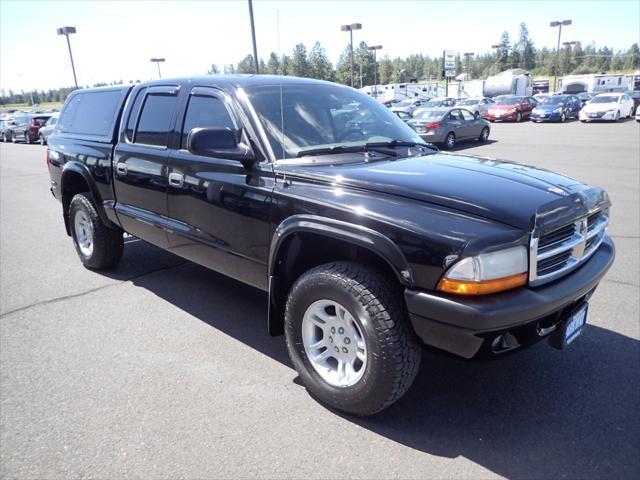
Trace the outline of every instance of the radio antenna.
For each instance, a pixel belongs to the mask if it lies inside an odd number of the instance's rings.
[[[284,141],[285,143],[284,124],[283,95],[283,88],[282,81],[284,65],[284,57],[282,56],[280,42],[280,33],[279,10],[276,11],[277,21],[277,39],[278,55],[280,59],[280,63],[279,67],[280,71],[279,87],[280,103],[281,137],[281,156],[283,168],[282,170],[283,174],[283,183],[285,187],[287,186],[286,171],[285,152]]]

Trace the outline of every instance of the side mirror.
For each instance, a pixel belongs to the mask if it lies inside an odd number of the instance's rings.
[[[241,161],[245,167],[249,167],[255,160],[255,156],[250,147],[238,141],[237,136],[238,132],[227,128],[195,128],[190,131],[187,140],[188,150],[192,153],[198,155]]]

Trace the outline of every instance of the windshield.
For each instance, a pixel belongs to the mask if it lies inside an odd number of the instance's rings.
[[[426,110],[418,113],[414,118],[421,119],[419,120],[432,119],[442,118],[447,111],[445,110]]]
[[[394,106],[399,107],[404,107],[409,106],[413,103],[412,102],[411,100],[404,100],[406,101],[402,101],[395,104]]]
[[[441,106],[442,102],[442,100],[430,100],[432,101],[423,102],[422,107],[423,108],[431,108]]]
[[[541,101],[541,104],[546,105],[564,105],[567,99],[567,97],[547,97]]]
[[[501,98],[496,101],[497,106],[498,105],[517,105],[521,103],[521,101],[519,97],[504,97],[506,98]]]
[[[590,103],[614,103],[618,102],[619,97],[617,96],[597,96],[592,99]]]
[[[328,147],[362,145],[375,142],[387,142],[395,140],[406,142],[424,143],[415,131],[393,113],[371,97],[346,87],[327,84],[292,84],[287,85],[267,85],[247,88],[247,94],[263,126],[276,159],[295,158],[302,151]]]
[[[461,106],[465,106],[474,105],[478,104],[478,100],[470,99],[466,100],[463,100],[457,103],[457,105]]]

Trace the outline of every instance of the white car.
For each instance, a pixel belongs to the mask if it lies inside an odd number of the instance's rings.
[[[579,118],[581,122],[585,122],[593,120],[601,120],[616,121],[621,118],[628,118],[632,115],[634,104],[633,100],[627,95],[623,93],[602,93],[592,98],[589,103],[582,108],[579,114]]]
[[[487,113],[490,106],[494,104],[494,101],[489,98],[486,97],[482,98],[471,98],[459,100],[456,104],[456,106],[465,108],[473,113],[477,116],[484,117]]]

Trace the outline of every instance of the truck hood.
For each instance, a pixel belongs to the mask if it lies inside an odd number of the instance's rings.
[[[286,165],[286,175],[295,183],[297,179],[329,183],[338,188],[354,188],[411,199],[453,209],[530,231],[535,228],[543,232],[568,223],[598,208],[604,208],[610,203],[606,192],[598,187],[590,187],[565,176],[541,169],[512,162],[450,154],[439,153],[430,155],[378,161],[367,163],[334,163],[330,165]],[[341,154],[331,156],[337,161],[345,159]],[[281,171],[282,163],[275,170]]]

